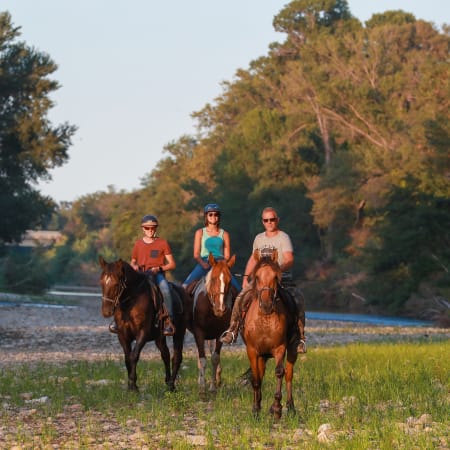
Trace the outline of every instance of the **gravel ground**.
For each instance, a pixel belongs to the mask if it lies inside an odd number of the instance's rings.
[[[123,353],[116,336],[107,331],[110,320],[102,317],[100,309],[101,302],[99,297],[76,299],[76,305],[68,307],[40,307],[35,305],[13,302],[0,305],[0,367],[14,363],[52,362],[79,360],[123,359]],[[437,328],[369,326],[350,322],[320,321],[307,320],[307,343],[310,351],[323,346],[391,339],[391,340],[432,339],[450,338],[449,330]],[[191,333],[187,332],[185,340],[185,356],[195,355],[195,345]],[[158,357],[154,342],[149,342],[142,353],[142,359]],[[223,353],[243,350],[243,343],[239,341],[236,345],[223,347]]]
[[[38,362],[61,363],[84,360],[93,361],[105,359],[123,360],[123,353],[116,336],[107,331],[110,320],[102,318],[100,310],[100,297],[77,300],[74,307],[42,307],[22,304],[9,300],[9,304],[0,304],[0,369],[18,364],[32,365]],[[187,415],[181,429],[169,436],[157,434],[152,435],[152,443],[148,441],[148,428],[135,419],[128,420],[124,426],[109,414],[91,410],[87,415],[82,405],[69,403],[56,417],[47,417],[29,402],[42,402],[43,398],[33,399],[31,393],[23,393],[25,404],[19,408],[10,408],[8,395],[0,397],[0,449],[22,450],[34,448],[55,450],[87,448],[95,450],[103,450],[112,448],[149,450],[160,447],[158,442],[186,440],[195,448],[207,448],[207,438],[194,418]],[[446,339],[450,337],[448,330],[433,328],[380,327],[344,322],[307,321],[307,335],[309,352],[322,347],[348,343],[391,339],[401,341],[416,339]],[[154,343],[147,343],[140,359],[160,358]],[[185,339],[185,356],[196,356],[196,351],[192,335],[188,332]],[[235,345],[223,348],[224,355],[245,349],[239,340]],[[299,429],[298,433],[312,441],[315,431]],[[56,431],[49,444],[45,439],[49,439],[48,433],[42,432],[50,427]],[[319,433],[317,438],[327,441],[328,437]],[[32,447],[22,442],[33,442]],[[408,423],[400,425],[408,428]],[[97,431],[104,430],[103,434]]]

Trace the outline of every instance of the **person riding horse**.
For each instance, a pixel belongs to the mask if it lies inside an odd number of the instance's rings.
[[[256,236],[253,245],[253,251],[247,263],[244,276],[243,289],[236,299],[233,309],[229,329],[224,332],[220,341],[226,344],[230,344],[236,341],[241,323],[242,317],[248,307],[247,303],[248,297],[246,294],[249,290],[250,283],[253,282],[249,278],[258,260],[258,256],[269,256],[272,251],[276,250],[278,257],[278,263],[282,272],[282,279],[279,291],[280,295],[284,302],[288,304],[293,302],[297,310],[299,341],[297,349],[297,353],[306,353],[306,345],[304,332],[305,324],[305,309],[303,296],[298,292],[292,279],[291,269],[294,262],[293,248],[291,240],[288,234],[279,229],[278,225],[280,220],[275,209],[271,207],[265,207],[262,213],[262,220],[265,231]],[[258,252],[257,256],[254,252]]]
[[[187,277],[182,284],[183,288],[190,290],[195,286],[194,281],[198,281],[206,275],[211,268],[209,261],[209,256],[211,253],[216,261],[221,260],[229,261],[231,254],[230,238],[229,233],[220,227],[221,209],[217,203],[210,203],[205,206],[203,211],[204,219],[204,227],[197,229],[194,236],[193,254],[194,260],[198,263]],[[232,274],[232,284],[238,293],[241,289],[241,285]]]
[[[141,221],[141,227],[144,234],[143,238],[136,241],[133,248],[130,264],[135,270],[145,272],[149,277],[153,277],[155,282],[158,286],[163,298],[163,305],[159,306],[164,310],[160,311],[161,316],[165,318],[163,330],[163,334],[167,336],[172,336],[175,334],[174,317],[174,306],[169,284],[165,276],[166,271],[175,269],[176,265],[169,243],[164,239],[156,235],[158,224],[158,220],[156,216],[149,214],[143,217]],[[111,323],[110,328],[111,332],[117,333],[117,328],[115,323]],[[166,308],[167,312],[163,309]]]

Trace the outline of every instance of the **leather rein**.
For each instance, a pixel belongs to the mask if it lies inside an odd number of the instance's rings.
[[[122,279],[120,279],[119,284],[119,289],[117,294],[114,298],[110,298],[105,296],[102,296],[102,300],[108,302],[113,303],[113,313],[119,305],[119,304],[123,304],[127,302],[132,299],[132,295],[128,295],[128,296],[122,299],[121,298],[123,294],[127,287],[126,278]],[[147,280],[143,279],[137,287],[136,289],[140,288],[140,286]]]

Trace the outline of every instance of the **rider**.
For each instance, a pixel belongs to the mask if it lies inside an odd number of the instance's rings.
[[[257,259],[254,254],[255,250],[264,253],[269,249],[276,249],[278,256],[278,263],[282,272],[282,284],[286,284],[293,285],[291,268],[294,262],[293,246],[290,238],[288,234],[279,229],[279,218],[275,209],[271,207],[265,207],[262,212],[262,220],[265,231],[257,235],[254,240],[252,253],[248,260],[245,271],[242,291],[236,299],[233,309],[229,329],[225,331],[220,340],[224,343],[229,344],[235,342],[238,334],[242,312],[246,310],[245,294],[250,288],[251,280],[248,279],[257,263]],[[298,314],[298,325],[300,340],[297,349],[297,353],[306,353],[306,346],[304,332],[304,312],[303,297],[294,296]]]
[[[194,237],[193,255],[197,263],[193,270],[188,276],[183,283],[183,287],[187,288],[190,283],[200,279],[207,274],[211,267],[208,262],[208,257],[211,252],[216,260],[220,260],[224,259],[228,261],[230,257],[230,240],[229,233],[220,227],[221,208],[215,203],[209,203],[204,208],[204,227],[196,230]],[[241,286],[234,276],[232,276],[232,285],[236,288],[239,293]]]
[[[174,308],[173,301],[168,282],[164,272],[175,269],[176,265],[169,243],[164,239],[157,236],[158,219],[154,215],[148,214],[143,217],[141,221],[141,226],[144,234],[143,238],[136,241],[133,248],[130,264],[135,270],[145,272],[154,276],[155,281],[159,288],[163,297],[164,303],[168,312],[168,316],[164,323],[163,334],[167,336],[171,336],[175,333],[174,318]]]

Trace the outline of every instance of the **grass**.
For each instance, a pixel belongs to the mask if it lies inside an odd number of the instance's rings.
[[[252,389],[237,382],[248,366],[246,354],[224,351],[222,356],[223,384],[219,391],[201,400],[198,396],[196,359],[185,358],[177,392],[169,393],[164,389],[162,363],[158,361],[141,361],[138,366],[139,394],[126,391],[126,371],[123,363],[108,361],[92,363],[82,362],[53,365],[22,366],[0,369],[0,448],[81,448],[149,448],[191,449],[195,448],[258,449],[324,448],[324,442],[331,449],[413,449],[450,448],[450,341],[430,343],[411,343],[355,344],[332,348],[314,349],[297,361],[294,388],[297,416],[284,415],[279,422],[274,422],[268,413],[275,387],[273,360],[269,362],[263,386],[263,411],[257,419],[252,414]]]

